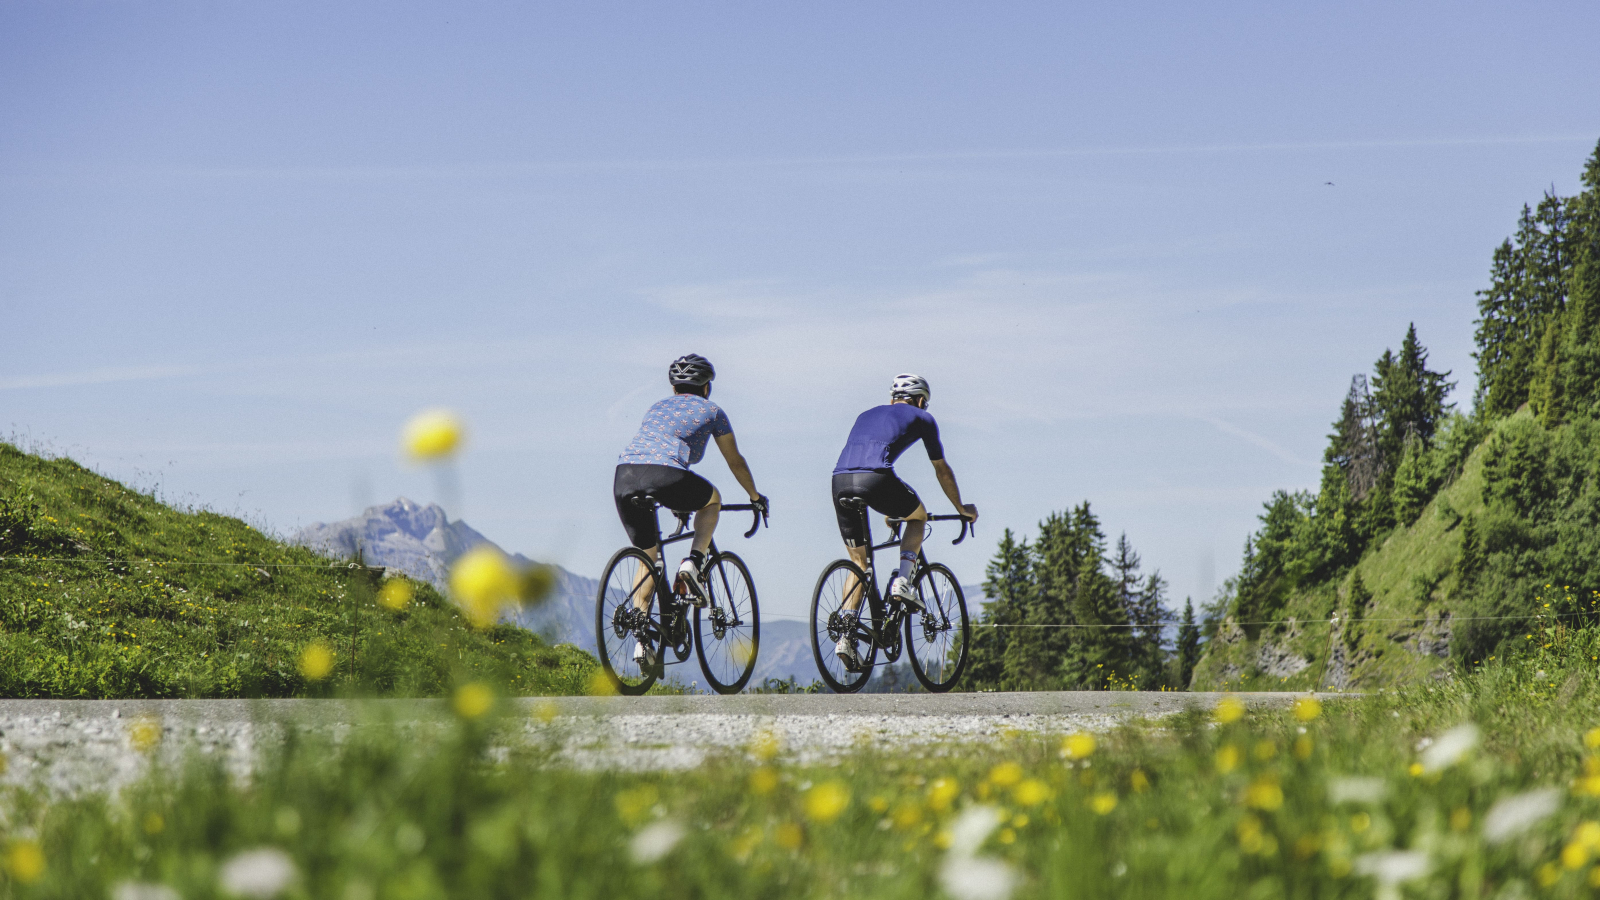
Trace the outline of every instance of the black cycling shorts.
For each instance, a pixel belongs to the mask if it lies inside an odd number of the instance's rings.
[[[671,466],[647,464],[618,464],[614,480],[614,497],[619,516],[633,546],[644,550],[656,547],[661,539],[656,511],[648,505],[641,506],[634,503],[634,499],[649,494],[663,506],[675,511],[692,512],[705,507],[712,499],[714,488],[709,481],[690,471]]]
[[[861,511],[846,508],[840,504],[841,499],[853,497],[864,498],[871,509],[893,518],[902,518],[911,514],[922,504],[915,491],[899,479],[891,469],[883,469],[869,472],[851,472],[834,474],[832,481],[834,504],[841,535],[848,547],[861,546],[867,542],[868,536]]]

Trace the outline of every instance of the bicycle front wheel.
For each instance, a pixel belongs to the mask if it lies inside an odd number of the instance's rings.
[[[970,638],[970,625],[962,591],[952,572],[942,564],[931,564],[917,578],[915,589],[923,605],[923,613],[908,615],[905,622],[907,644],[914,675],[928,691],[938,693],[947,692],[956,684],[964,670]]]
[[[696,608],[694,616],[696,650],[702,670],[710,686],[721,694],[735,694],[743,689],[752,675],[759,647],[760,631],[759,612],[755,589],[747,568],[739,557],[731,553],[720,553],[710,567],[704,580],[709,594],[707,608]]]
[[[661,656],[665,651],[654,615],[656,599],[660,591],[659,574],[647,555],[638,549],[630,547],[619,551],[610,560],[601,579],[596,605],[596,635],[601,666],[612,686],[623,695],[641,695],[657,680]],[[642,643],[657,656],[657,665],[652,665],[636,656],[636,648]]]
[[[815,659],[823,681],[836,693],[852,693],[860,690],[868,682],[877,653],[877,647],[866,630],[857,623],[851,632],[863,663],[859,672],[849,670],[836,652],[837,642],[847,634],[843,615],[846,602],[854,599],[856,608],[873,620],[868,612],[869,603],[863,601],[866,591],[866,578],[860,568],[848,560],[837,560],[825,568],[816,586],[810,614],[811,641]]]

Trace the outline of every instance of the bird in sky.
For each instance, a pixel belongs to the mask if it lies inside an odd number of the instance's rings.
[[[1334,186],[1334,183],[1330,181],[1326,182],[1325,181],[1325,185],[1330,186]]]

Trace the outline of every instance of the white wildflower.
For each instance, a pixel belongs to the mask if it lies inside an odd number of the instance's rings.
[[[1421,761],[1424,771],[1429,772],[1441,771],[1457,763],[1476,747],[1480,739],[1480,732],[1476,725],[1466,722],[1441,734],[1421,752]]]
[[[1350,803],[1376,804],[1382,801],[1387,793],[1387,785],[1383,778],[1375,777],[1337,777],[1329,780],[1327,788],[1329,802],[1333,804]]]
[[[1427,874],[1431,865],[1426,854],[1418,851],[1388,851],[1365,854],[1354,859],[1355,870],[1360,874],[1372,876],[1377,882],[1376,900],[1400,900],[1399,884],[1418,878]]]
[[[663,820],[644,827],[634,836],[629,845],[630,855],[635,862],[642,865],[654,863],[664,857],[684,837],[685,831],[681,825],[671,820]]]
[[[112,900],[182,900],[177,891],[170,887],[162,884],[125,881],[119,883],[112,888],[111,895]]]
[[[965,809],[952,825],[949,832],[951,840],[949,851],[951,856],[968,857],[974,856],[988,836],[1001,822],[1000,813],[994,806],[976,805]]]
[[[1495,803],[1485,815],[1483,823],[1483,835],[1489,843],[1498,843],[1522,833],[1557,810],[1562,793],[1556,788],[1545,788],[1527,792],[1503,799]]]
[[[945,891],[956,900],[1007,900],[1019,880],[1012,867],[1003,861],[986,857],[964,856],[950,853],[940,870],[940,882]]]
[[[297,872],[295,865],[287,854],[277,848],[261,848],[237,854],[224,863],[219,874],[219,882],[225,892],[255,900],[269,900],[286,890],[295,879]]]

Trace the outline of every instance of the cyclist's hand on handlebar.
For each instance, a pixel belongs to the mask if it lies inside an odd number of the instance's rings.
[[[978,518],[978,511],[975,505],[971,504],[964,504],[960,512],[967,517],[970,521],[975,522]]]
[[[753,508],[764,516],[770,517],[771,506],[769,497],[758,493],[751,498],[750,502]]]

